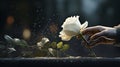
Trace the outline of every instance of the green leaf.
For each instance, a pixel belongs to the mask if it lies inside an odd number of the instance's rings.
[[[57,48],[57,42],[53,42],[50,44],[52,48]]]
[[[47,42],[48,43],[44,44],[42,48],[44,49],[48,49],[51,45],[51,43]]]
[[[57,45],[58,50],[59,49],[63,47],[63,42],[59,42]]]
[[[4,35],[5,40],[9,43],[12,44],[13,44],[13,38],[8,35]]]
[[[21,40],[17,38],[14,38],[15,45],[18,45],[22,47],[27,47],[28,45],[26,41],[25,40]]]
[[[64,44],[62,49],[59,50],[61,51],[65,51],[69,49],[71,47],[67,44]]]
[[[25,40],[21,40],[21,44],[20,45],[24,47],[25,47],[29,46],[27,42]]]

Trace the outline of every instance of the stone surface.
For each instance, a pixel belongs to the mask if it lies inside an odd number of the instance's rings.
[[[0,58],[0,65],[5,66],[15,66],[19,67],[20,65],[20,67],[24,66],[28,67],[29,66],[33,66],[34,67],[39,66],[37,67],[43,66],[48,67],[46,66],[51,67],[55,67],[53,66],[58,67],[58,66],[63,67],[63,66],[68,67],[69,65],[69,67],[73,66],[71,67],[80,66],[101,66],[106,65],[104,66],[108,65],[106,66],[115,65],[120,65],[120,57],[112,58],[98,57],[83,57],[77,56],[79,57],[63,57],[59,58],[53,57],[43,57],[29,58]]]

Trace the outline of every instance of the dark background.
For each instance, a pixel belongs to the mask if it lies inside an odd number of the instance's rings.
[[[14,38],[18,38],[23,39],[22,33],[23,33],[24,28],[26,28],[30,29],[31,33],[31,37],[27,41],[30,45],[34,44],[38,41],[43,37],[47,37],[51,40],[49,41],[61,41],[59,37],[58,36],[61,29],[61,26],[65,19],[70,16],[79,15],[81,23],[82,23],[87,20],[89,22],[89,26],[102,25],[106,26],[110,26],[112,27],[119,24],[120,22],[120,1],[118,0],[32,0],[19,0],[21,1],[15,0],[0,0],[0,40],[3,41],[4,41],[4,37],[2,37],[6,34],[9,35]],[[120,56],[120,48],[118,47],[103,45],[101,45],[94,48],[95,53],[96,51],[97,56],[110,57],[115,57]],[[81,40],[76,40],[78,39],[74,38],[70,41],[64,43],[69,43],[71,48],[68,52],[68,54],[75,56],[87,56],[88,53],[86,48],[85,47],[81,45]],[[12,16],[13,22],[9,23],[7,22],[7,18]]]

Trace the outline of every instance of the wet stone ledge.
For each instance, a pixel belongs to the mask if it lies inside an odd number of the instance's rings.
[[[104,66],[109,65],[107,66],[116,65],[120,65],[120,57],[112,58],[98,57],[93,58],[95,57],[63,57],[59,58],[53,57],[38,57],[34,58],[0,58],[0,66],[15,66],[19,67],[20,65],[20,67],[25,66],[30,66],[37,67],[35,66],[41,67],[39,66],[53,67],[51,66],[60,67],[58,66],[62,67],[66,66],[64,67],[68,66],[70,67],[73,66],[71,67],[80,66],[99,66],[106,65]]]

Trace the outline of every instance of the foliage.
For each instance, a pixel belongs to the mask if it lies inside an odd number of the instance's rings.
[[[0,57],[61,57],[62,54],[64,54],[63,56],[68,56],[64,53],[69,49],[69,44],[65,44],[62,42],[58,42],[58,43],[54,41],[52,42],[50,42],[48,38],[45,38],[45,37],[41,39],[42,40],[38,42],[34,45],[29,45],[25,40],[17,38],[13,38],[8,35],[5,35],[4,37],[6,41],[4,42],[0,42]]]

